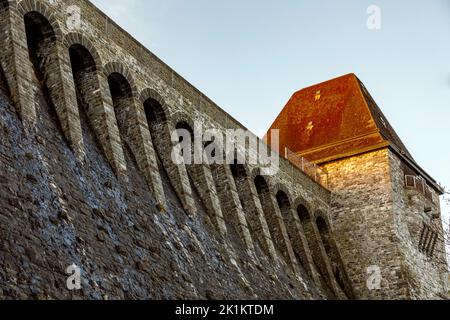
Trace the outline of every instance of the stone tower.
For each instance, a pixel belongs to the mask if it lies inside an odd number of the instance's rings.
[[[332,191],[331,212],[334,235],[357,297],[362,299],[395,298],[436,298],[445,293],[448,270],[445,255],[439,197],[443,192],[442,188],[417,164],[363,84],[353,73],[296,92],[270,129],[280,129],[280,153],[292,157],[303,157],[319,166],[328,173],[328,188]],[[266,140],[272,140],[269,133]]]

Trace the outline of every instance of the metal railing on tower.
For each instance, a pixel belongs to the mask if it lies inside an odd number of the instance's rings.
[[[299,156],[287,148],[285,148],[285,158],[289,160],[292,164],[298,168],[303,172],[325,188],[328,188],[328,172],[324,169],[313,163],[307,160],[306,158]]]

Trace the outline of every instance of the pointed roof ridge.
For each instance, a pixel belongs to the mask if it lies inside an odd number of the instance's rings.
[[[329,83],[339,80],[347,78],[352,78],[352,77],[358,80],[359,80],[355,73],[348,73],[343,75],[335,77],[331,79],[311,85],[310,85],[299,90],[294,93],[294,95],[303,91],[309,90],[316,87],[321,86],[323,86]]]
[[[377,124],[378,129],[385,139],[394,144],[407,156],[413,161],[416,162],[406,146],[398,135],[393,127],[390,122],[384,114],[364,84],[360,79],[356,77],[360,91],[366,105],[374,120]]]
[[[341,80],[347,78],[351,78],[358,79],[358,77],[353,73],[349,73],[339,76],[337,76],[328,80],[311,85],[303,88],[298,91],[303,91],[309,89],[319,86],[323,86],[331,82],[336,82],[334,81]]]

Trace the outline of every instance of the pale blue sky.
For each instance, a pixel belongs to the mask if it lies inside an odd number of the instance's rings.
[[[355,73],[365,84],[419,164],[444,185],[450,187],[450,59],[450,0],[286,0],[280,1],[270,0],[91,0],[164,61],[248,128],[260,135],[268,128],[293,93],[301,88],[351,72]],[[378,31],[369,30],[366,26],[368,5],[379,5],[382,13],[382,29]]]

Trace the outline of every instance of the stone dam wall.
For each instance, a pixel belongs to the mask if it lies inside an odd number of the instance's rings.
[[[90,3],[83,0],[66,1],[0,0],[0,16],[2,85],[0,122],[1,204],[0,297],[11,298],[217,298],[284,298],[293,299],[330,298],[348,298],[352,296],[351,284],[344,280],[345,270],[342,264],[333,266],[322,240],[333,231],[329,216],[330,193],[283,158],[279,158],[279,171],[273,175],[264,174],[265,168],[251,164],[176,165],[171,158],[171,134],[177,127],[193,131],[197,123],[225,134],[227,129],[246,129],[147,50]],[[68,291],[65,285],[67,267],[74,264],[83,269],[82,291]],[[248,145],[237,152],[257,155],[258,150]],[[340,268],[342,279],[335,278],[335,268]],[[339,257],[338,248],[333,242],[334,254]],[[319,216],[323,224],[320,229],[316,223]]]

